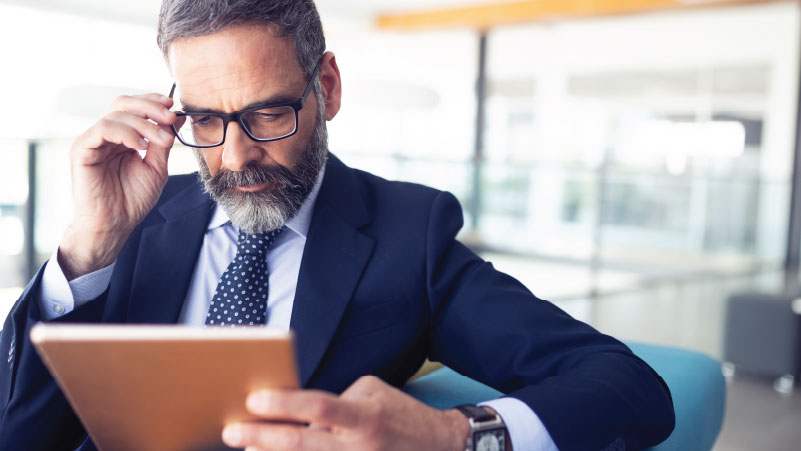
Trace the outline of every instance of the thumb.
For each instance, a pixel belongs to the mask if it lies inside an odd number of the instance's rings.
[[[391,392],[393,388],[375,376],[362,376],[349,387],[341,394],[341,398],[351,400],[371,400],[377,395],[383,393]]]

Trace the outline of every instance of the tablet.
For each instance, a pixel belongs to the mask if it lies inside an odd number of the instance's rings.
[[[253,390],[268,388],[290,389],[299,387],[292,333],[263,327],[217,328],[172,326],[45,324],[40,322],[31,329],[31,340],[91,437],[100,450],[209,450],[228,449],[221,440],[222,429],[227,422],[254,419],[245,409],[245,397]]]

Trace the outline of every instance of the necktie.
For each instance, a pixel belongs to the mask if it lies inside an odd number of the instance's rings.
[[[250,234],[240,231],[238,238],[237,252],[233,260],[221,277],[212,299],[206,321],[206,325],[223,326],[246,326],[261,325],[266,324],[268,295],[268,272],[266,256],[270,246],[283,228],[262,234]]]

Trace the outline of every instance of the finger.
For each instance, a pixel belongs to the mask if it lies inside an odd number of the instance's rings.
[[[354,402],[342,399],[329,393],[312,390],[297,390],[277,391],[264,390],[252,393],[247,399],[246,404],[249,412],[267,419],[284,420],[307,423],[315,423],[325,426],[336,426],[346,428],[354,428],[359,425],[363,412],[363,406]]]
[[[125,124],[106,118],[99,121],[77,140],[73,148],[84,149],[97,149],[107,144],[115,144],[123,146],[129,149],[144,150],[148,148],[149,144],[139,132],[133,128]]]
[[[149,119],[160,124],[172,124],[176,118],[175,113],[168,110],[172,105],[172,100],[160,94],[149,94],[141,96],[120,96],[113,102],[110,109],[110,113],[120,111],[126,112],[144,119]]]
[[[143,159],[146,164],[166,174],[168,170],[168,160],[171,149],[174,142],[174,137],[170,130],[171,138],[168,145],[162,147],[154,145],[149,147]],[[167,132],[166,128],[162,128],[163,132]]]
[[[174,99],[162,94],[158,93],[150,93],[137,96],[134,97],[141,97],[147,99],[152,100],[161,104],[167,108],[171,108],[174,103]]]
[[[107,118],[126,125],[137,131],[140,135],[148,140],[151,144],[155,144],[163,147],[171,147],[174,140],[174,136],[171,131],[167,127],[159,125],[150,121],[126,112],[112,112]]]
[[[344,449],[338,438],[332,433],[321,430],[310,429],[306,427],[281,424],[247,423],[235,423],[225,427],[222,434],[223,441],[229,446],[238,448],[247,447],[253,447],[266,450],[318,450],[323,451]]]

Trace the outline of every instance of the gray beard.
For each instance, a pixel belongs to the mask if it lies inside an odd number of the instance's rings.
[[[250,234],[264,233],[281,228],[295,216],[314,187],[320,170],[327,160],[327,131],[323,109],[318,114],[317,123],[306,147],[291,171],[283,166],[267,166],[252,162],[240,171],[219,170],[213,177],[205,161],[197,149],[193,149],[199,165],[199,178],[212,199],[227,213],[233,225]],[[257,185],[270,182],[269,187],[257,192],[241,192],[235,187]]]

